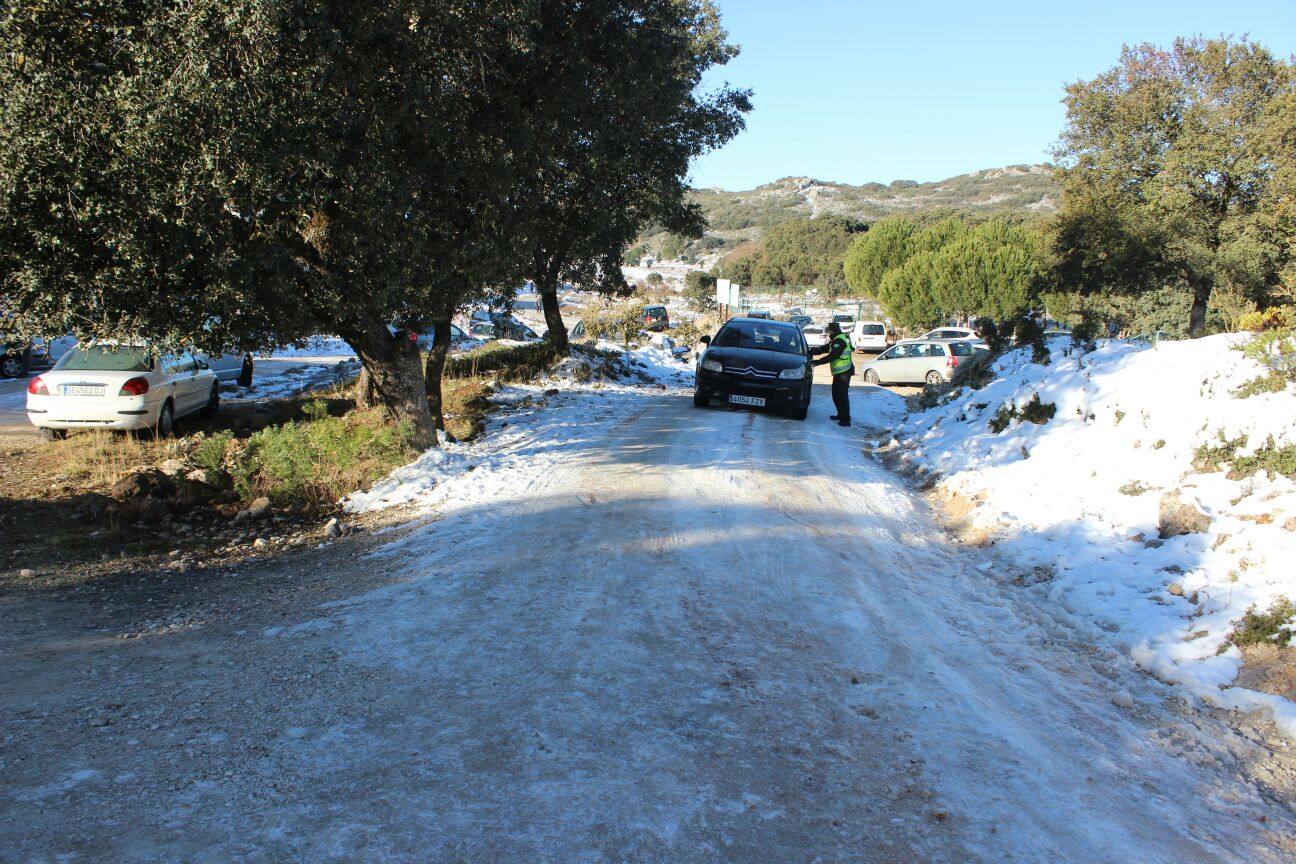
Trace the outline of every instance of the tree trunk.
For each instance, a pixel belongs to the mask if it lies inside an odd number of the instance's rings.
[[[253,356],[249,353],[245,353],[243,357],[240,372],[237,381],[238,385],[245,388],[249,388],[253,385],[254,365]]]
[[[1205,330],[1209,299],[1211,294],[1211,284],[1208,280],[1200,279],[1189,280],[1193,295],[1192,307],[1190,313],[1189,332],[1190,338],[1198,338],[1205,335]]]
[[[411,444],[419,449],[436,446],[438,440],[435,421],[429,408],[417,344],[403,334],[391,335],[382,321],[374,318],[338,333],[355,351],[369,377],[378,400],[396,421],[409,423],[412,431]]]
[[[373,379],[366,367],[362,367],[356,383],[356,394],[355,399],[357,407],[366,408],[374,407],[377,403],[377,398],[373,383]]]
[[[426,358],[424,370],[425,386],[429,408],[438,429],[445,430],[442,385],[443,371],[451,346],[451,321],[448,315],[446,318],[433,320],[434,334],[433,344]]]
[[[556,353],[563,355],[568,354],[570,350],[567,328],[561,317],[557,286],[557,280],[545,280],[536,282],[538,292],[542,302],[544,315],[551,343]]]

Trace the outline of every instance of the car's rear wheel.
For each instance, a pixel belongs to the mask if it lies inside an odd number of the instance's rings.
[[[154,428],[154,437],[158,439],[168,438],[172,436],[174,429],[174,410],[171,401],[167,400],[163,405],[159,413],[157,422]]]
[[[933,370],[926,375],[926,384],[930,386],[938,386],[944,383],[945,379],[939,371]]]
[[[65,439],[67,436],[67,430],[62,429],[44,428],[40,428],[40,435],[43,441],[48,442],[52,442]]]
[[[16,378],[21,377],[27,372],[27,365],[22,354],[16,353],[9,353],[0,358],[0,377],[7,378]]]
[[[790,410],[789,415],[792,419],[799,421],[807,420],[809,403],[804,403]]]
[[[865,371],[864,378],[865,383],[872,386],[879,386],[880,380],[876,370],[870,369]]]
[[[208,401],[201,411],[201,416],[205,419],[212,419],[216,417],[219,411],[220,398],[219,395],[219,386],[217,382],[213,382]]]
[[[693,398],[693,403],[695,407],[704,408],[708,407],[710,400],[707,394],[699,390],[695,390]]]

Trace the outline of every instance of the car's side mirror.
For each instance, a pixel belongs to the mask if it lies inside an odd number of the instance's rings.
[[[201,370],[206,370],[210,368],[210,364],[206,361],[202,360],[197,360],[197,368]]]
[[[702,335],[699,341],[703,344],[709,345],[711,342],[711,337],[708,335]]]

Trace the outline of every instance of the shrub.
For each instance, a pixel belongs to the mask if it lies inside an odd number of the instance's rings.
[[[1041,365],[1048,365],[1051,359],[1050,352],[1046,343],[1042,324],[1037,314],[1031,313],[1018,318],[1014,323],[1013,328],[1014,344],[1018,347],[1030,347],[1032,351],[1032,362]]]
[[[1259,332],[1274,330],[1290,329],[1296,327],[1296,308],[1279,306],[1262,311],[1249,312],[1236,318],[1235,326],[1237,330]]]
[[[1118,492],[1123,495],[1134,497],[1142,495],[1149,491],[1149,487],[1139,481],[1131,481],[1119,487]]]
[[[1042,403],[1037,392],[1035,393],[1025,406],[1018,413],[1019,419],[1038,425],[1042,425],[1050,421],[1056,414],[1056,403]]]
[[[596,340],[620,341],[627,347],[643,326],[643,304],[632,300],[600,308],[588,308],[582,311],[579,319],[584,323],[587,336]]]
[[[381,410],[357,410],[340,417],[330,416],[324,400],[315,400],[304,407],[305,419],[267,428],[252,434],[238,459],[234,475],[235,487],[243,498],[265,495],[278,505],[312,505],[331,504],[343,495],[370,484],[409,460],[414,453],[410,443],[412,431],[407,424],[392,425]]]
[[[978,318],[975,328],[976,335],[988,346],[991,355],[996,357],[1001,354],[1007,349],[1012,332],[1012,326],[1010,322],[1005,322],[1001,325],[997,325],[993,319],[987,318]]]
[[[1072,345],[1081,353],[1091,352],[1095,349],[1098,336],[1101,330],[1101,323],[1093,311],[1087,308],[1082,308],[1079,314],[1079,321],[1072,327],[1071,336]]]
[[[226,469],[229,455],[235,448],[231,446],[235,439],[232,433],[227,431],[223,431],[209,435],[196,445],[190,453],[189,458],[194,464],[203,469],[213,473],[222,471]]]
[[[446,378],[472,377],[483,374],[492,374],[506,380],[528,380],[548,369],[560,357],[550,342],[543,341],[523,344],[507,345],[493,342],[467,352],[447,357],[443,373]]]
[[[1246,398],[1267,393],[1275,393],[1282,392],[1288,387],[1288,381],[1286,377],[1276,370],[1272,370],[1265,375],[1256,378],[1244,384],[1235,390],[1233,395],[1238,398]]]
[[[1267,392],[1281,392],[1288,383],[1296,383],[1296,329],[1287,327],[1278,329],[1267,329],[1251,338],[1239,348],[1243,354],[1256,361],[1267,369],[1266,374],[1245,384],[1234,393],[1239,399]]]
[[[1268,612],[1260,613],[1251,608],[1238,623],[1233,632],[1231,640],[1237,646],[1247,646],[1265,644],[1277,644],[1281,647],[1285,645],[1287,640],[1281,637],[1290,638],[1296,611],[1296,607],[1288,598],[1280,598],[1271,607]]]
[[[1296,445],[1277,446],[1271,435],[1264,445],[1248,455],[1240,455],[1240,450],[1247,446],[1248,438],[1244,435],[1236,439],[1225,440],[1222,431],[1218,436],[1221,443],[1217,446],[1205,442],[1194,451],[1193,467],[1198,471],[1209,472],[1221,471],[1225,465],[1229,466],[1228,478],[1236,480],[1250,477],[1263,470],[1272,475],[1279,475],[1296,480]]]
[[[1016,416],[1016,411],[1015,406],[1011,403],[1003,403],[988,422],[988,427],[993,434],[998,434],[1006,430]]]

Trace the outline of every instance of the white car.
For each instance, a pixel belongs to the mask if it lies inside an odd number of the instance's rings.
[[[851,341],[855,350],[872,353],[881,353],[897,341],[895,331],[882,321],[860,321],[855,324],[851,331]]]
[[[861,370],[866,384],[937,385],[951,380],[955,371],[960,364],[970,361],[982,348],[970,340],[928,340],[916,339],[899,342],[874,359],[861,365]]]
[[[972,329],[961,327],[947,326],[934,329],[916,338],[922,340],[942,339],[944,340],[961,339],[970,339],[975,340],[978,338]]]
[[[47,441],[60,439],[71,429],[102,429],[128,431],[152,429],[158,437],[170,436],[176,419],[199,412],[206,417],[214,416],[219,408],[218,380],[207,362],[188,352],[162,356],[146,345],[120,345],[102,342],[79,345],[65,353],[51,370],[29,381],[26,410],[30,421]]]
[[[806,325],[801,328],[802,333],[808,346],[812,348],[822,347],[828,344],[830,340],[824,328],[818,325]]]

